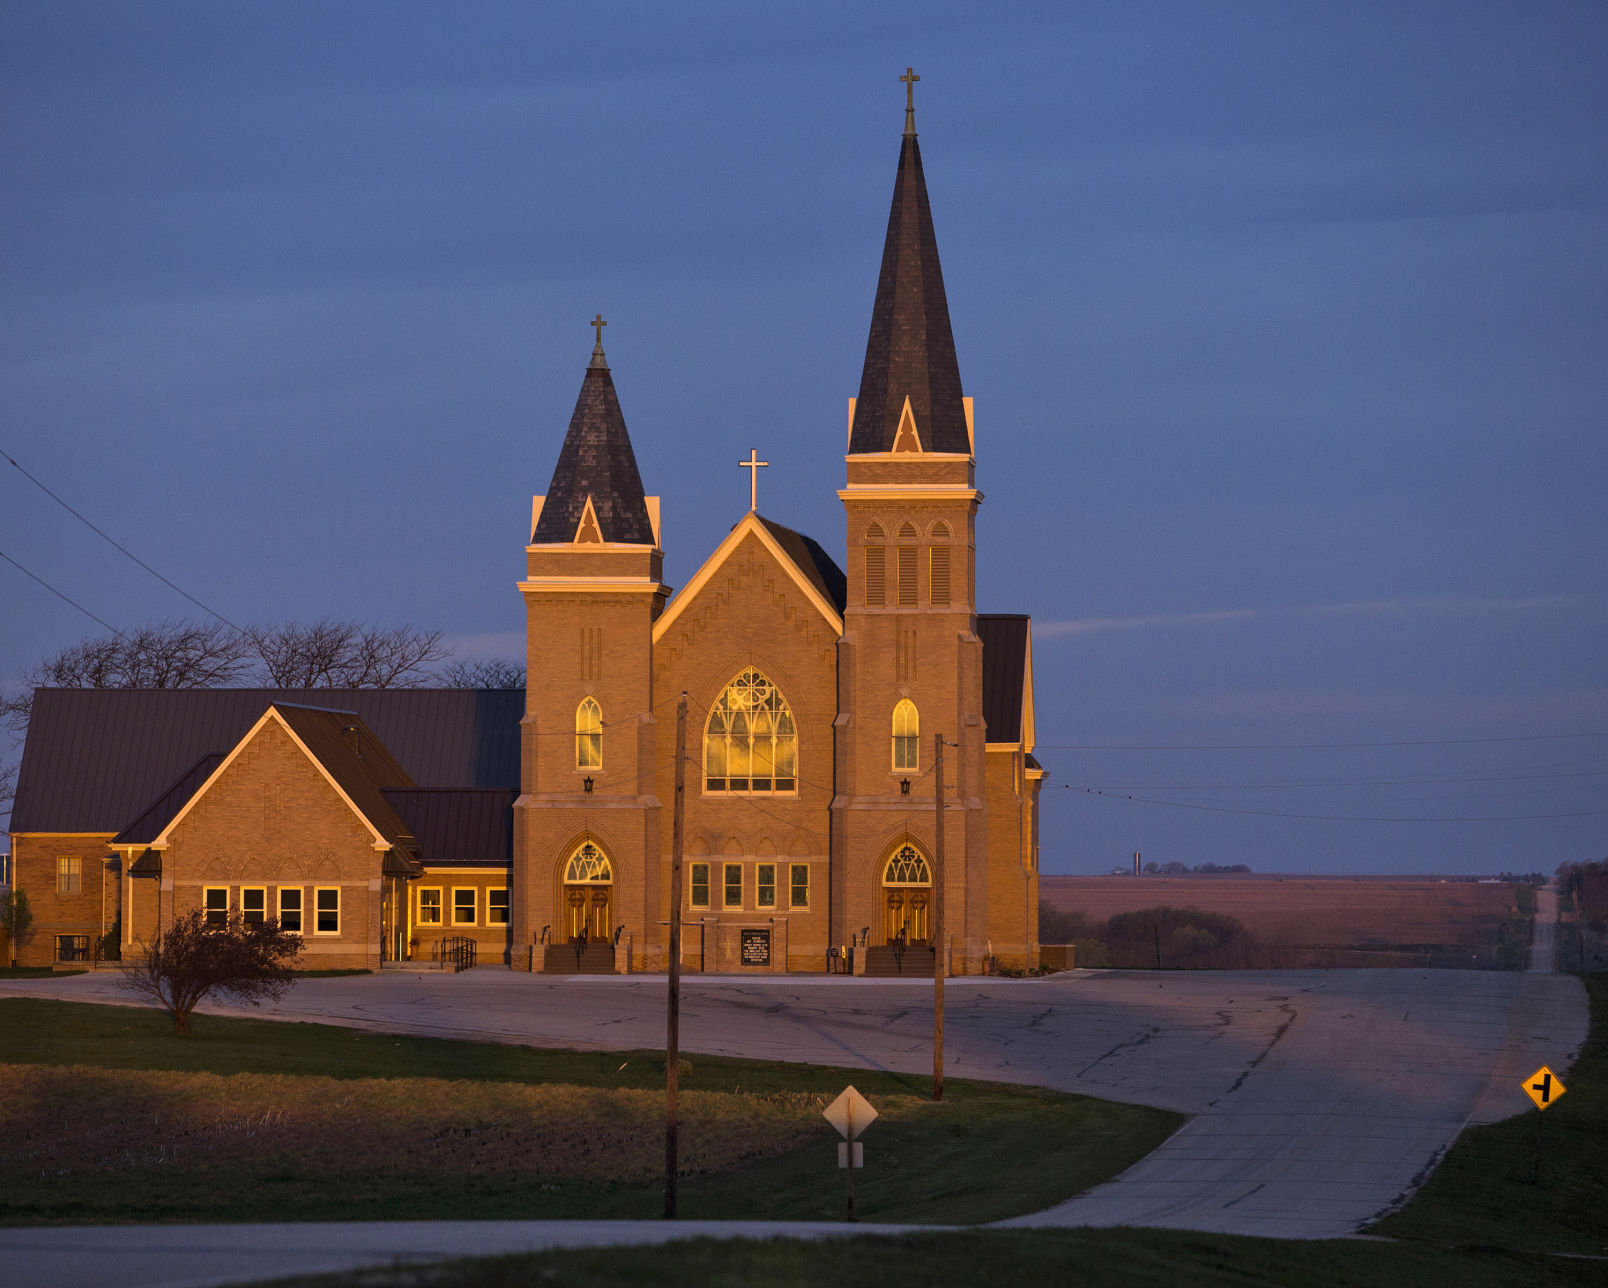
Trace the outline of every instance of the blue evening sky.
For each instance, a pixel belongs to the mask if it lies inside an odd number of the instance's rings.
[[[1263,871],[1523,871],[1608,854],[1608,5],[1582,2],[662,5],[5,2],[0,12],[0,448],[178,584],[236,622],[331,616],[444,629],[463,655],[518,655],[528,498],[546,488],[601,312],[609,357],[648,492],[662,495],[669,580],[682,585],[747,507],[746,452],[761,451],[760,510],[841,552],[845,403],[857,390],[903,115],[902,70],[918,70],[917,116],[964,381],[978,408],[980,609],[1034,615],[1039,753],[1052,778],[1042,829],[1045,871],[1099,872],[1130,858],[1249,864]],[[0,551],[119,628],[196,610],[81,526],[0,459]],[[101,628],[0,562],[0,678]]]

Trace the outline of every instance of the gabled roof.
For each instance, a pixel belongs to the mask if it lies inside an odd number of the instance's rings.
[[[815,540],[765,519],[752,510],[739,521],[689,581],[674,596],[653,626],[652,640],[658,643],[688,604],[692,603],[714,574],[747,535],[753,535],[765,546],[838,636],[843,630],[842,616],[846,600],[846,576]]]
[[[923,452],[970,454],[972,449],[945,290],[917,139],[912,131],[903,138],[860,387],[849,442],[850,455],[893,452],[907,400]]]
[[[1033,731],[1030,618],[1024,615],[978,614],[976,631],[983,644],[983,713],[988,743],[1025,743],[1031,751]]]
[[[845,574],[821,545],[812,538],[757,515],[759,521],[766,528],[797,567],[835,607],[840,615],[845,611],[847,596],[847,580]]]
[[[520,787],[520,722],[524,713],[524,690],[374,689],[252,689],[168,690],[38,689],[35,693],[10,827],[13,832],[118,833],[160,807],[165,797],[181,792],[193,773],[201,774],[182,795],[186,801],[212,770],[200,767],[206,757],[224,758],[273,702],[355,712],[415,782],[425,787]]]
[[[384,797],[381,786],[411,786],[411,780],[375,736],[354,713],[271,703],[192,795],[182,802],[149,841],[158,849],[165,848],[174,829],[225,774],[234,761],[267,725],[278,724],[371,833],[377,849],[389,849],[397,860],[396,870],[418,872],[407,851],[416,847],[413,836]],[[146,838],[135,838],[126,843],[138,844]]]
[[[494,866],[512,863],[513,828],[513,805],[519,793],[503,789],[454,789],[406,788],[387,790],[384,795],[418,841],[420,861],[430,866]]]
[[[590,498],[602,542],[653,546],[655,538],[644,490],[609,368],[602,362],[600,346],[586,372],[568,430],[530,544],[573,544]]]

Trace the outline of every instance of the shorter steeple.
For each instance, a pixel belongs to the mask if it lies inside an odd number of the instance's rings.
[[[907,451],[970,454],[971,443],[946,296],[914,123],[913,87],[918,78],[911,69],[901,78],[907,89],[905,127],[860,388],[849,443],[850,455]]]
[[[656,545],[640,475],[601,342],[602,327],[608,324],[598,315],[592,322],[597,338],[567,433],[531,539],[531,544],[569,544],[577,541]]]

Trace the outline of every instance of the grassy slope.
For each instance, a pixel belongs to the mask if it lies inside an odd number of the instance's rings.
[[[858,1212],[867,1219],[982,1221],[1044,1208],[1121,1170],[1158,1145],[1181,1121],[1176,1114],[1030,1088],[950,1079],[943,1106],[924,1101],[931,1084],[903,1075],[697,1057],[681,1083],[689,1092],[837,1092],[847,1083],[902,1110],[867,1134],[868,1164],[856,1178]],[[32,1176],[29,1186],[0,1189],[0,1222],[335,1219],[657,1215],[663,1202],[659,1185],[463,1173],[459,1168],[383,1176],[355,1161],[333,1158],[325,1169],[284,1168],[244,1150],[236,1157],[214,1153],[184,1165],[130,1166],[111,1173]],[[192,1038],[176,1038],[165,1016],[154,1011],[26,999],[0,999],[0,1063],[364,1078],[434,1078],[650,1089],[663,1087],[663,1058],[653,1053],[586,1053],[358,1032],[327,1026],[205,1016]],[[824,1122],[808,1145],[737,1169],[683,1180],[680,1209],[688,1217],[838,1217],[842,1210],[841,1174],[835,1167],[835,1135]]]

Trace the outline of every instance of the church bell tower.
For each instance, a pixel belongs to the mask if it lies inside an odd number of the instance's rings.
[[[934,734],[945,739],[945,936],[956,973],[976,968],[986,950],[988,901],[982,661],[974,592],[975,521],[979,503],[971,399],[964,397],[914,120],[914,73],[908,70],[904,129],[859,394],[851,400],[844,489],[848,591],[839,663],[834,840],[834,940],[840,943],[869,928],[869,944],[930,939],[930,889],[920,881],[936,872]]]
[[[531,949],[536,970],[548,959],[556,969],[625,969],[626,942],[634,942],[639,959],[649,939],[647,909],[657,906],[659,807],[652,780],[656,731],[653,717],[651,631],[669,592],[663,582],[658,499],[645,493],[601,341],[604,319],[592,321],[598,335],[548,492],[534,498],[524,580],[518,584],[526,606],[526,711],[522,725],[521,794],[515,806],[513,964],[522,968]]]

